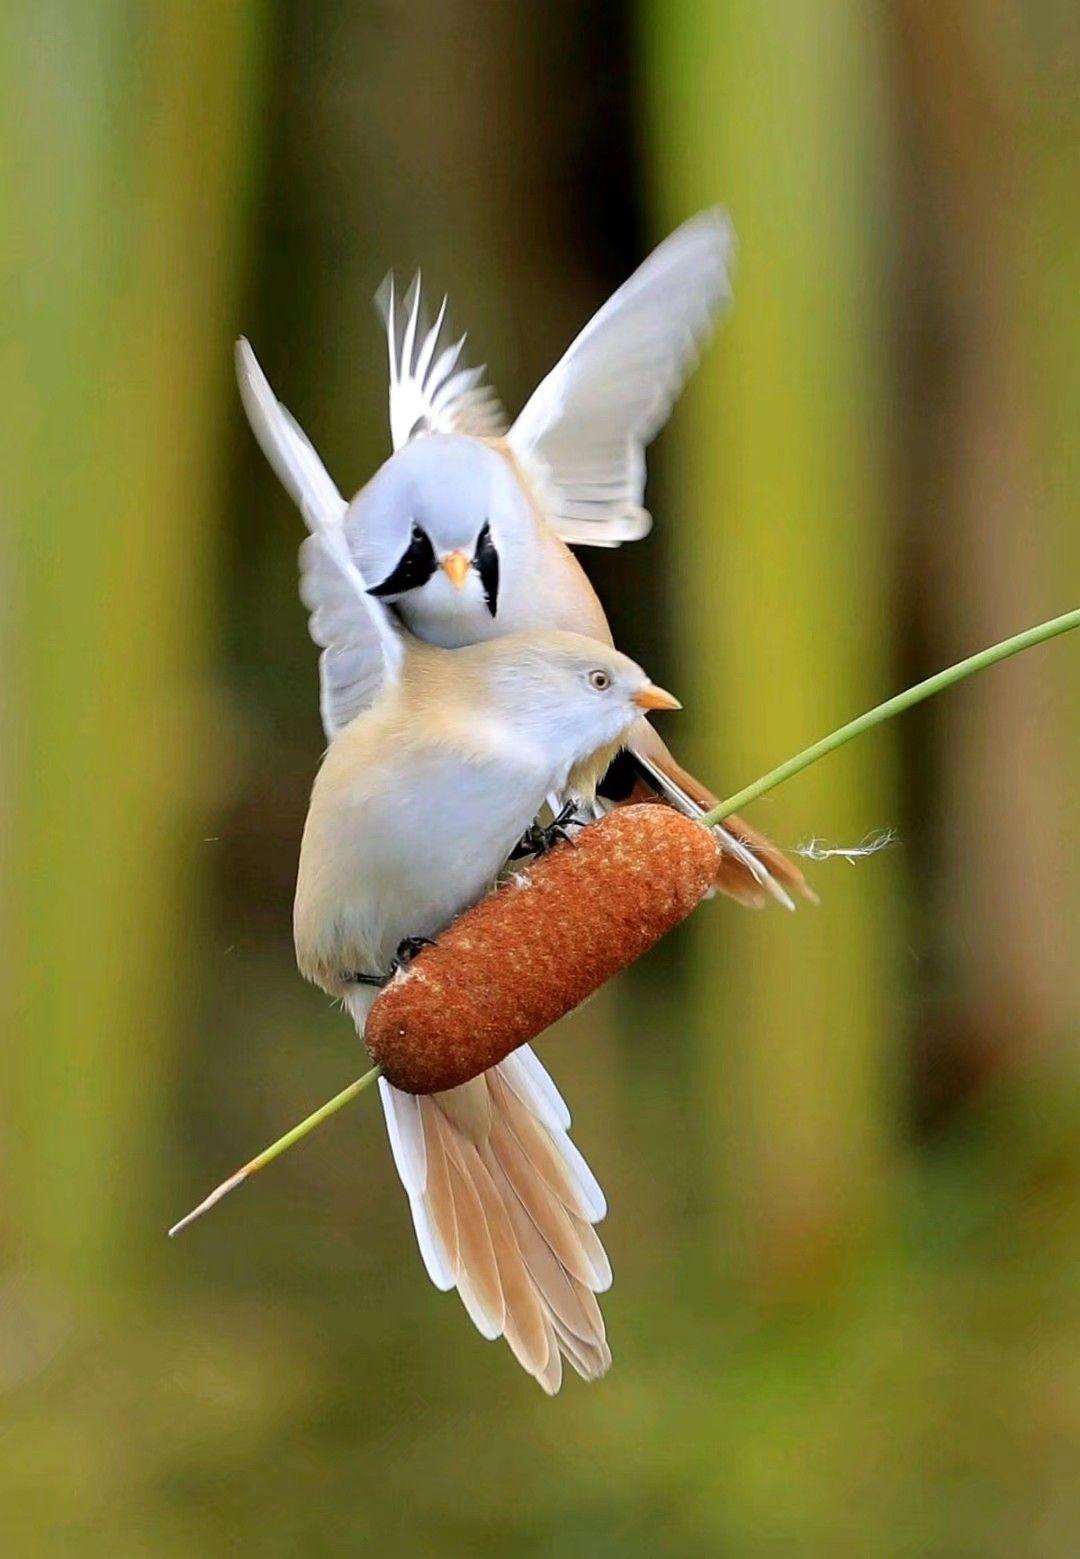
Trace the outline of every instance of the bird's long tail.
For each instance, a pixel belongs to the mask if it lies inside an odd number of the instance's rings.
[[[379,1083],[395,1163],[408,1196],[421,1256],[433,1282],[441,1291],[456,1288],[468,1314],[485,1339],[503,1336],[521,1365],[551,1395],[560,1389],[564,1358],[587,1381],[607,1371],[611,1356],[596,1295],[611,1286],[611,1267],[594,1227],[607,1210],[599,1185],[569,1137],[570,1115],[556,1087],[527,1045],[470,1083],[446,1093],[417,1096],[398,1091],[383,1079]]]
[[[740,818],[731,815],[716,831],[724,846],[717,889],[750,907],[761,907],[771,898],[793,910],[793,893],[815,903],[818,899],[798,867],[762,834]],[[678,763],[654,729],[644,718],[635,725],[628,744],[601,785],[601,792],[616,801],[647,799],[658,796],[690,817],[698,817],[718,804],[718,799]]]

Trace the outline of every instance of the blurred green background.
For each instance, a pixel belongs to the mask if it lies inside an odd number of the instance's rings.
[[[385,269],[425,266],[513,409],[605,296],[674,223],[712,201],[728,205],[741,241],[736,305],[652,456],[650,540],[585,562],[611,609],[619,641],[680,692],[679,753],[720,791],[731,790],[889,691],[1079,599],[1080,25],[1075,5],[1048,0],[558,3],[513,1],[11,0],[0,17],[0,515],[0,963],[6,1016],[0,1112],[0,1534],[10,1555],[133,1555],[1075,1555],[1080,1527],[1080,1083],[1076,1068],[1080,646],[1067,639],[991,672],[812,770],[752,813],[783,844],[897,825],[902,845],[868,863],[810,866],[822,908],[754,916],[719,901],[541,1044],[610,1201],[612,1374],[550,1401],[423,1276],[375,1100],[365,1098],[173,1245],[163,1229],[210,1185],[360,1070],[353,1033],[292,968],[289,903],[307,791],[321,748],[313,652],[294,590],[300,523],[253,445],[232,385],[231,342],[242,329],[343,487],[351,492],[386,454],[385,357],[370,298]]]

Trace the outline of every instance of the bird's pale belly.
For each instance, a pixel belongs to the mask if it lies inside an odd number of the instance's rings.
[[[534,782],[522,786],[502,768],[496,773],[473,772],[431,783],[430,806],[416,792],[416,775],[407,809],[394,797],[375,800],[365,825],[363,846],[355,853],[351,909],[356,913],[365,955],[376,960],[374,972],[387,968],[403,939],[435,935],[487,890],[508,855],[543,804],[544,790]]]

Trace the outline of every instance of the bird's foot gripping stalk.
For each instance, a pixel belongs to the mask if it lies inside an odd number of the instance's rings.
[[[569,801],[548,825],[533,824],[526,832],[510,854],[509,860],[517,860],[527,856],[541,856],[548,853],[559,842],[569,840],[569,829],[583,827],[585,822],[575,816],[575,805]]]
[[[392,967],[392,973],[396,973],[400,969],[405,967],[426,947],[435,946],[434,939],[424,936],[414,936],[403,939],[398,945]]]
[[[383,974],[373,974],[362,971],[353,971],[343,977],[346,983],[356,983],[381,989],[387,985],[399,971],[407,967],[412,960],[424,947],[435,946],[433,939],[423,936],[412,936],[404,939],[399,943],[387,973]]]

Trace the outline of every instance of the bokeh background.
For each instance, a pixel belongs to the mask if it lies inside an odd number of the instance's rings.
[[[596,306],[673,224],[711,202],[728,205],[741,241],[736,304],[651,458],[654,535],[622,553],[584,555],[625,646],[683,695],[679,752],[721,791],[733,789],[863,707],[985,642],[1077,605],[1080,376],[1080,24],[1066,0],[561,3],[508,0],[86,0],[11,0],[0,18],[0,513],[0,973],[5,1017],[0,1108],[0,1533],[10,1555],[835,1555],[1072,1555],[1080,1532],[1080,1089],[1076,1067],[1080,645],[1065,639],[993,671],[819,766],[752,812],[781,843],[898,827],[901,845],[867,863],[811,866],[821,909],[752,915],[719,901],[541,1045],[609,1197],[611,1376],[549,1401],[423,1277],[375,1100],[365,1098],[174,1244],[163,1229],[215,1181],[359,1071],[348,1024],[293,971],[289,903],[307,791],[320,751],[314,657],[294,590],[300,523],[252,444],[232,383],[231,342],[242,329],[346,491],[357,488],[388,450],[383,344],[370,299],[386,268],[425,267],[514,409]]]

